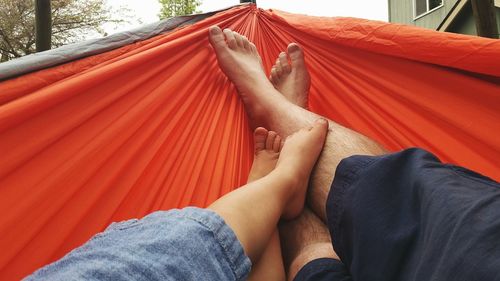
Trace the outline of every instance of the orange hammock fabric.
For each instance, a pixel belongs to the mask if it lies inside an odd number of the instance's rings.
[[[407,26],[349,18],[319,18],[259,9],[247,5],[236,7],[175,31],[104,53],[0,82],[0,280],[12,280],[22,278],[37,268],[57,259],[114,221],[143,216],[153,211],[190,205],[205,206],[245,182],[252,160],[251,134],[243,107],[233,86],[218,68],[215,56],[207,40],[207,27],[216,24],[236,30],[255,42],[268,72],[279,52],[294,40],[304,47],[312,79],[310,109],[374,139],[393,151],[412,146],[422,147],[436,154],[444,161],[466,166],[499,181],[500,174],[500,41],[420,29]]]

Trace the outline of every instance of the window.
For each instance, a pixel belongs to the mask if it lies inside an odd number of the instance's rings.
[[[415,17],[418,17],[434,9],[439,7],[443,4],[443,0],[414,0],[415,6]]]

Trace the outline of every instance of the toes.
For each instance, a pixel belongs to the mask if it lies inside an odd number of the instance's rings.
[[[232,49],[236,49],[237,45],[236,39],[233,32],[229,29],[224,29],[223,32],[225,36],[225,40],[226,40],[228,46]]]
[[[282,68],[279,62],[274,66],[276,69],[276,73],[278,78],[280,78],[282,76],[283,72]]]
[[[277,136],[277,133],[273,131],[269,131],[267,136],[266,143],[266,150],[273,150],[273,148],[276,136]]]
[[[271,73],[269,77],[268,78],[273,85],[275,84],[275,82],[272,74],[272,70],[271,69]]]
[[[276,60],[274,65],[271,71],[272,80],[276,82],[280,79],[282,75],[290,72],[291,68],[288,62],[288,60],[287,56],[285,52],[281,52]]]
[[[268,134],[268,130],[262,127],[259,127],[255,129],[254,134],[254,146],[255,152],[257,152],[265,149],[266,147],[266,141]]]
[[[274,141],[273,148],[274,152],[280,152],[282,145],[282,141],[280,136],[278,135],[277,135]]]
[[[224,34],[221,29],[217,26],[213,26],[209,28],[209,40],[212,46],[217,50],[228,47],[225,39]]]
[[[278,57],[279,63],[284,74],[285,73],[289,73],[291,70],[290,64],[289,64],[288,60],[287,55],[285,52],[281,52]]]
[[[274,84],[275,83],[277,82],[279,78],[277,76],[276,69],[277,68],[273,66],[271,70],[271,80]]]
[[[287,51],[290,57],[292,58],[292,57],[296,58],[297,56],[301,56],[302,54],[302,50],[300,46],[296,43],[290,43],[287,48]]]
[[[233,34],[235,38],[237,45],[239,48],[243,48],[244,47],[243,40],[242,36],[238,33],[233,31]]]
[[[243,46],[246,50],[251,51],[252,51],[252,49],[250,45],[250,42],[246,36],[242,36]]]
[[[258,53],[257,49],[254,43],[250,42],[249,43],[250,47],[253,53],[256,54]]]
[[[288,46],[287,51],[289,56],[292,63],[292,67],[296,66],[300,66],[305,64],[304,60],[304,56],[303,52],[301,48],[298,44],[294,43],[290,43]]]

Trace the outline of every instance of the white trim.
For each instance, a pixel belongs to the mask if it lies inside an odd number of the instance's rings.
[[[442,0],[442,4],[434,8],[433,9],[426,12],[417,16],[416,15],[416,0],[413,0],[413,8],[412,6],[413,12],[413,21],[417,21],[416,20],[425,16],[443,7],[444,7],[444,0]],[[426,5],[428,11],[429,5],[429,0],[426,0]]]

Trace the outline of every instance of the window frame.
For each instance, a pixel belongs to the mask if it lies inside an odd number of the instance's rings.
[[[414,21],[431,13],[443,7],[444,5],[444,0],[441,1],[441,5],[438,6],[430,10],[429,9],[429,1],[431,0],[425,0],[426,2],[426,9],[427,11],[419,15],[416,15],[416,1],[419,1],[417,0],[413,0],[413,21]]]

